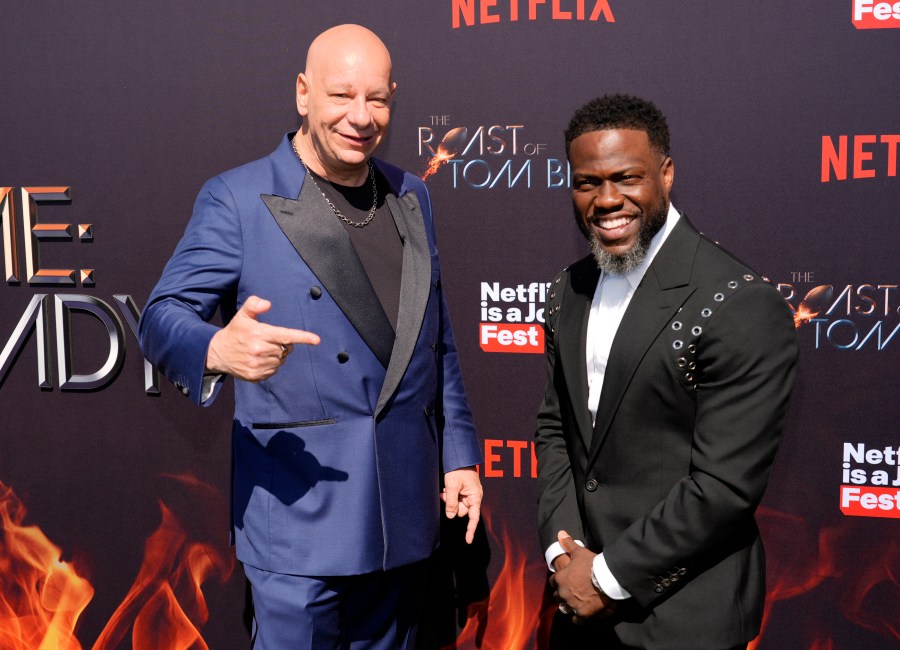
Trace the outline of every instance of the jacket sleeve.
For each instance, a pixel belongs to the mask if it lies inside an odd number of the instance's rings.
[[[140,321],[140,341],[143,354],[153,364],[188,397],[197,404],[201,404],[204,372],[208,347],[211,339],[219,328],[208,322],[219,307],[227,305],[227,312],[233,313],[237,285],[242,263],[242,236],[237,210],[231,191],[220,178],[213,178],[203,187],[196,201],[193,214],[184,234],[151,294]],[[212,396],[202,403],[205,407],[212,403],[223,382],[216,382]]]
[[[438,411],[436,420],[440,428],[442,443],[442,472],[483,464],[483,454],[474,424],[464,385],[448,308],[441,288],[438,292],[439,310],[439,343],[436,350],[439,365],[438,388]],[[416,190],[429,238],[437,251],[430,198],[424,183],[417,183]]]
[[[535,437],[535,449],[538,466],[538,528],[542,550],[546,551],[557,539],[557,533],[561,530],[568,532],[574,539],[581,540],[585,538],[576,492],[567,439],[563,429],[561,395],[565,394],[565,382],[556,352],[554,325],[551,320],[549,300],[545,310],[544,332],[547,376],[544,398],[538,414],[538,425]]]
[[[631,525],[603,549],[610,571],[641,605],[648,606],[663,594],[657,586],[661,576],[679,567],[685,580],[691,580],[690,565],[724,542],[737,531],[753,525],[752,516],[764,493],[781,437],[793,383],[798,349],[796,334],[789,310],[780,295],[766,284],[758,283],[745,287],[718,310],[706,325],[698,350],[699,379],[696,391],[696,410],[692,440],[690,470],[648,514]]]

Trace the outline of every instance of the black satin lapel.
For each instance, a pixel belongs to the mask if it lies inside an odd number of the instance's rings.
[[[599,271],[592,261],[576,263],[569,275],[570,283],[558,318],[560,357],[571,403],[573,407],[581,436],[586,449],[590,449],[592,427],[590,411],[588,407],[588,389],[585,351],[588,321],[592,299],[599,277]]]
[[[376,409],[376,416],[386,404],[402,379],[414,351],[422,325],[431,287],[431,257],[421,209],[415,192],[408,192],[399,198],[388,193],[386,201],[404,243],[400,298],[396,333],[385,380]]]
[[[394,335],[390,322],[385,313],[346,232],[313,184],[304,183],[297,201],[271,195],[260,195],[270,212],[297,252],[315,275],[383,366],[388,367]]]

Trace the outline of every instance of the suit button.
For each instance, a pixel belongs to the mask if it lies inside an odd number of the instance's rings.
[[[318,299],[322,295],[322,291],[320,287],[318,286],[313,286],[310,290],[310,294],[313,299]]]
[[[343,351],[339,353],[338,352],[337,358],[338,362],[342,364],[346,363],[349,359],[349,354]]]
[[[598,481],[594,479],[589,479],[591,480],[588,480],[585,486],[586,490],[590,492],[594,492],[597,488],[599,484],[598,485]]]

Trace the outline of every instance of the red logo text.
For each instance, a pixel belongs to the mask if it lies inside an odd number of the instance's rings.
[[[498,23],[502,21],[516,22],[520,19],[534,21],[539,19],[593,21],[598,21],[602,18],[605,22],[614,23],[615,19],[609,4],[609,0],[452,0],[452,27],[455,29],[460,27]]]
[[[822,137],[821,154],[821,179],[822,183],[834,180],[846,180],[848,175],[854,179],[871,178],[878,176],[897,177],[898,144],[900,144],[900,134],[887,134],[885,135],[854,135],[850,145],[850,136],[842,135],[835,138],[826,135]]]

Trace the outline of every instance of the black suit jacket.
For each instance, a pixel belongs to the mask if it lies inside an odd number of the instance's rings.
[[[605,557],[614,576],[632,595],[612,621],[620,640],[635,647],[696,650],[730,647],[750,640],[759,632],[765,589],[763,549],[753,515],[765,489],[783,429],[797,354],[797,342],[790,311],[780,294],[753,271],[699,234],[683,214],[639,284],[617,331],[610,354],[595,425],[588,410],[585,344],[589,309],[600,273],[590,255],[569,267],[552,283],[546,312],[547,386],[535,440],[539,471],[539,527],[543,549],[551,545],[562,528]]]

